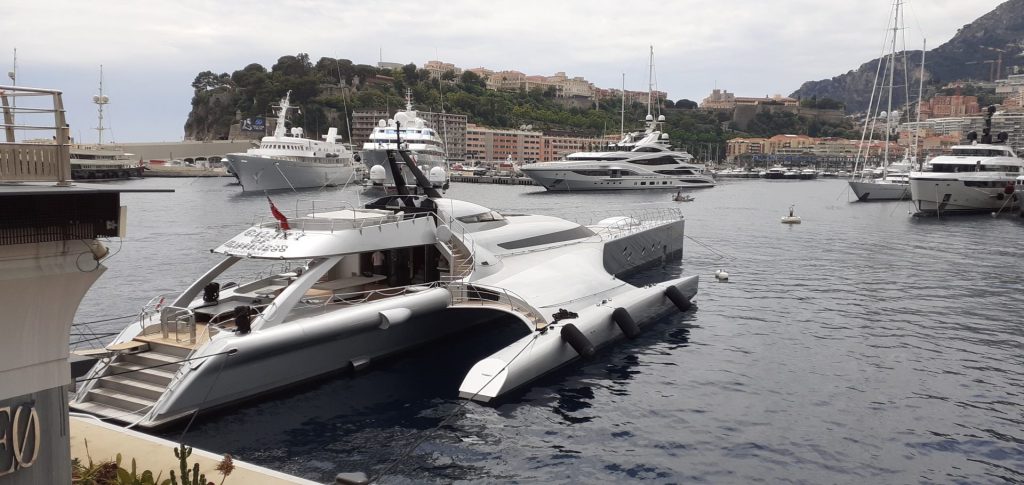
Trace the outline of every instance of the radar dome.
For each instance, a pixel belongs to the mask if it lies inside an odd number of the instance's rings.
[[[647,121],[653,121],[654,119],[653,115],[648,114],[645,119]]]
[[[377,125],[382,128],[385,127],[386,127],[386,121],[382,119],[378,121]]]
[[[369,178],[371,182],[378,183],[383,183],[386,178],[386,171],[384,167],[380,165],[375,165],[370,168],[369,174]]]
[[[434,167],[430,169],[428,177],[429,181],[433,184],[440,184],[445,182],[446,177],[445,170],[440,167]]]
[[[658,117],[658,121],[660,122],[664,122],[666,118],[665,117],[664,115],[659,115]]]

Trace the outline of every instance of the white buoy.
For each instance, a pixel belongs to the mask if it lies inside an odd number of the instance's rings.
[[[785,224],[800,224],[801,220],[799,216],[795,216],[794,211],[794,207],[795,206],[791,205],[789,211],[789,215],[781,218],[781,222]]]
[[[729,277],[728,273],[720,269],[714,273],[717,280],[721,282],[727,282]]]

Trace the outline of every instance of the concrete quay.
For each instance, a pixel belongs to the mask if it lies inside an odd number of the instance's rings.
[[[138,472],[149,470],[162,481],[169,478],[169,470],[179,471],[179,462],[173,451],[178,447],[176,443],[101,421],[95,417],[80,415],[70,415],[71,458],[77,458],[85,465],[91,460],[96,463],[115,459],[118,453],[122,455],[121,467],[130,470],[132,459],[136,461]],[[275,485],[312,485],[318,483],[241,461],[233,458],[234,469],[224,482],[230,484]],[[215,469],[224,456],[195,448],[188,460],[190,466],[196,462],[208,481],[219,483],[221,476]]]
[[[499,184],[508,185],[523,185],[530,186],[535,185],[532,179],[525,177],[510,177],[488,176],[454,175],[454,174],[449,177],[452,182],[467,183]]]
[[[223,168],[205,168],[182,166],[166,166],[152,165],[143,170],[143,178],[151,178],[168,177],[172,178],[183,177],[233,177]]]

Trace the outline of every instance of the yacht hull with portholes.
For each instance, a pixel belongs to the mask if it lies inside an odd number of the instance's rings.
[[[342,185],[350,181],[353,175],[354,168],[346,162],[341,160],[326,163],[316,160],[294,160],[243,154],[227,154],[226,159],[232,172],[246,192],[309,188]]]
[[[579,191],[586,190],[590,191],[609,190],[657,190],[661,189],[672,190],[713,187],[717,184],[711,176],[696,176],[680,178],[656,175],[618,176],[604,175],[608,169],[571,169],[567,168],[555,169],[544,169],[527,165],[522,168],[522,172],[549,191]],[[600,173],[603,175],[587,175],[591,173]]]

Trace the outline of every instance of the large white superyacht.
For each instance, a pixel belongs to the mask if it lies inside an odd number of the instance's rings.
[[[669,135],[660,130],[665,117],[661,114],[655,122],[653,115],[648,114],[645,121],[646,129],[642,132],[629,133],[619,142],[608,146],[610,151],[573,153],[559,161],[529,164],[521,167],[521,171],[549,191],[620,190],[654,190],[667,189],[674,190],[715,186],[716,182],[702,164],[693,163],[693,156],[686,152],[673,150],[669,143]]]
[[[926,214],[964,212],[997,212],[1019,208],[1021,195],[1016,192],[1016,182],[1024,170],[1024,159],[1019,158],[1006,142],[1008,135],[1004,132],[997,134],[994,141],[990,133],[991,117],[995,110],[993,106],[987,110],[985,132],[979,141],[976,132],[969,133],[967,137],[971,144],[952,146],[952,154],[935,157],[929,163],[931,171],[910,173],[911,197],[919,212]]]
[[[542,215],[501,213],[470,202],[443,198],[414,164],[410,167],[424,195],[411,195],[396,165],[409,154],[401,152],[389,155],[399,195],[386,196],[361,207],[317,204],[271,213],[213,251],[224,258],[177,296],[159,297],[106,347],[106,355],[92,368],[70,404],[71,408],[147,428],[160,426],[340,370],[364,368],[389,355],[442,338],[480,323],[505,321],[504,331],[493,334],[505,347],[472,366],[458,390],[460,397],[483,401],[495,399],[563,365],[622,338],[635,338],[646,324],[663,315],[688,309],[697,290],[698,276],[679,277],[640,287],[622,281],[619,276],[681,256],[685,222],[677,210],[640,210],[627,215],[581,214],[578,222]],[[249,262],[277,267],[250,279],[234,279],[232,267]],[[465,352],[478,355],[479,350],[466,347]],[[511,339],[508,328],[520,330]]]
[[[394,180],[387,158],[388,154],[400,149],[404,149],[410,152],[411,158],[427,176],[434,188],[441,188],[447,184],[449,168],[446,160],[444,142],[437,131],[429,126],[412,107],[411,94],[407,93],[405,111],[399,111],[389,120],[380,120],[371,133],[367,142],[363,144],[361,155],[362,163],[366,166],[368,181],[374,186],[394,186]],[[405,180],[412,180],[412,173],[402,164]]]
[[[302,128],[295,127],[290,130],[286,128],[287,111],[291,108],[289,91],[281,101],[277,114],[277,122],[273,135],[263,137],[259,147],[250,149],[245,153],[228,153],[226,159],[232,173],[236,176],[244,191],[262,191],[286,189],[313,188],[345,184],[351,180],[355,168],[353,154],[340,140],[337,128],[331,127],[321,141],[304,138]]]

